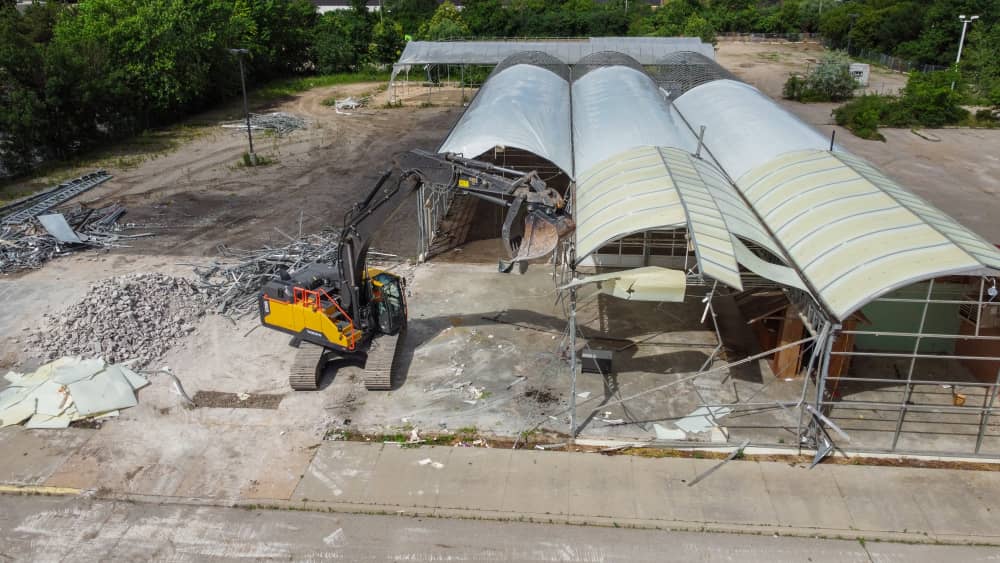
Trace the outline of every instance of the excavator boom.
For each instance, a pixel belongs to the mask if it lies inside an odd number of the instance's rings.
[[[346,213],[337,247],[328,260],[313,263],[267,283],[259,296],[262,325],[293,335],[292,345],[300,348],[301,361],[297,361],[290,380],[294,389],[316,389],[322,369],[310,371],[306,364],[316,359],[321,365],[334,354],[347,359],[364,353],[368,364],[381,366],[373,369],[369,389],[388,389],[396,342],[406,325],[406,310],[403,280],[394,275],[369,268],[366,261],[369,247],[377,231],[408,198],[422,186],[435,186],[458,191],[508,208],[503,230],[504,243],[510,255],[505,272],[515,262],[540,258],[554,251],[560,238],[573,230],[573,222],[566,212],[563,197],[532,172],[525,173],[449,154],[442,155],[416,150],[396,156],[392,169],[381,176],[372,190]],[[525,228],[521,237],[512,236],[511,225],[525,207]]]

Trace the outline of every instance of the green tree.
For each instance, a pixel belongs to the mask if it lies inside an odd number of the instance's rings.
[[[807,91],[812,93],[816,98],[832,101],[839,101],[851,98],[854,90],[857,86],[856,82],[849,69],[850,59],[846,54],[840,51],[828,51],[806,78],[805,85]]]
[[[0,172],[15,173],[26,170],[42,155],[43,135],[47,125],[41,93],[44,79],[40,53],[29,37],[21,32],[22,18],[14,7],[4,6],[0,8]]]
[[[463,5],[462,17],[468,26],[470,33],[476,37],[502,37],[508,35],[510,24],[510,13],[503,0],[466,0]]]
[[[430,40],[437,40],[462,37],[467,37],[470,33],[468,28],[454,4],[446,0],[437,9],[430,20],[421,26],[420,31],[420,35],[423,39]]]
[[[369,55],[374,62],[381,63],[392,63],[396,61],[402,53],[405,43],[404,35],[402,26],[398,23],[386,20],[375,24],[372,34],[372,42],[369,49]]]
[[[313,51],[314,62],[318,73],[331,73],[347,71],[353,69],[359,63],[359,57],[353,43],[350,18],[344,16],[336,12],[327,12],[320,17],[314,30]]]
[[[383,8],[386,12],[385,18],[390,18],[400,24],[405,34],[416,34],[419,30],[421,25],[432,17],[438,5],[437,0],[383,0]]]
[[[970,33],[967,49],[963,52],[962,69],[963,73],[969,77],[977,93],[991,104],[995,106],[1000,106],[1000,22],[989,26],[983,25],[976,28]]]
[[[699,37],[702,41],[707,43],[716,44],[716,39],[715,30],[711,23],[699,14],[693,14],[685,20],[681,35],[689,37]]]

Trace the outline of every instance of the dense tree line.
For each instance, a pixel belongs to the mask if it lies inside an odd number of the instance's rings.
[[[79,149],[172,121],[237,94],[239,86],[238,67],[230,48],[248,49],[246,60],[250,83],[296,74],[345,72],[396,60],[408,39],[444,39],[464,37],[551,37],[619,35],[696,36],[712,42],[718,32],[821,33],[839,47],[868,48],[926,63],[949,64],[954,58],[961,26],[957,14],[981,15],[971,28],[961,69],[979,98],[1000,105],[1000,2],[993,0],[674,0],[656,9],[637,1],[613,0],[465,0],[463,10],[437,0],[384,0],[384,13],[369,13],[364,0],[352,0],[353,8],[319,15],[308,0],[81,0],[76,3],[38,3],[20,12],[11,0],[0,0],[0,169],[23,170],[40,159],[66,156]]]

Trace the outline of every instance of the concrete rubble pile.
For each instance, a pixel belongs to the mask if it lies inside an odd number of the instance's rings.
[[[48,326],[31,334],[27,343],[43,353],[46,360],[65,354],[77,354],[103,357],[109,362],[134,361],[137,368],[143,368],[164,354],[177,340],[193,331],[206,311],[206,296],[200,287],[190,280],[156,273],[126,275],[94,283],[85,297],[58,316],[46,315]]]
[[[283,112],[276,112],[265,114],[250,114],[250,127],[255,130],[267,130],[272,131],[279,135],[287,134],[293,131],[306,128],[306,123],[305,119],[295,115]],[[221,127],[229,129],[246,129],[246,120],[224,123]]]
[[[282,247],[266,247],[256,250],[243,250],[220,246],[219,250],[224,260],[207,267],[196,267],[195,272],[200,278],[199,287],[206,293],[215,312],[238,318],[257,311],[257,296],[265,283],[278,277],[282,271],[293,271],[315,261],[330,261],[336,258],[338,234],[331,231],[324,231],[319,233],[306,235],[296,238],[288,237],[289,244]]]
[[[148,380],[125,365],[108,365],[101,359],[82,359],[78,357],[63,357],[26,374],[10,371],[3,377],[10,384],[0,392],[0,428],[24,422],[27,428],[66,428],[73,422],[84,420],[97,420],[117,416],[120,410],[137,405],[136,391],[149,384]]]
[[[126,234],[126,230],[134,228],[133,225],[119,223],[126,209],[115,203],[107,206],[95,209],[79,206],[63,213],[52,213],[35,217],[21,224],[0,226],[0,274],[7,274],[30,269],[37,269],[51,259],[85,249],[121,247],[126,240],[147,236],[151,233]]]

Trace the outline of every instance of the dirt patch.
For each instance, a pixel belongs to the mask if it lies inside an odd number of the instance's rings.
[[[193,400],[197,407],[224,408],[277,409],[284,396],[276,394],[241,394],[210,391],[199,391],[194,395]]]
[[[545,389],[532,389],[525,392],[524,396],[540,404],[551,404],[559,401],[559,397],[557,396],[549,390]]]

